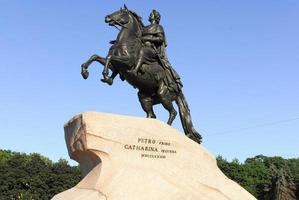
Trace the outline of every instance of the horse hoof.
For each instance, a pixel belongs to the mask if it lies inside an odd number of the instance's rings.
[[[87,71],[82,71],[81,74],[84,79],[87,79],[89,75],[89,72]]]
[[[113,80],[112,79],[108,79],[107,81],[108,85],[112,85],[113,84]]]
[[[113,84],[113,80],[110,78],[105,79],[107,78],[105,78],[100,80],[104,83],[108,83],[106,84],[111,85]]]

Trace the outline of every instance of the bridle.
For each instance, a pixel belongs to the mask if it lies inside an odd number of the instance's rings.
[[[125,25],[121,24],[119,20],[115,19],[113,19],[114,23],[115,23],[123,28],[127,28]],[[111,25],[120,31],[120,29],[114,24]],[[123,12],[122,10],[121,12]]]
[[[120,23],[121,22],[117,19],[113,19],[114,22],[115,23],[110,25],[114,27],[118,30],[121,31],[121,29],[118,29],[120,28],[115,25],[116,24],[122,27],[123,28],[129,29],[128,28],[128,27]],[[141,40],[139,36],[135,33],[134,33],[137,39]],[[129,16],[130,12],[129,11],[125,11],[126,12],[127,12]],[[131,23],[129,22],[125,24]],[[120,11],[123,12],[124,12],[124,11]]]

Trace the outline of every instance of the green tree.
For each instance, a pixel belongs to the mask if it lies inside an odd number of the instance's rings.
[[[72,187],[80,181],[81,178],[79,166],[73,167],[68,164],[66,160],[60,160],[56,163],[54,163],[47,158],[38,154],[28,154],[13,152],[5,150],[0,150],[0,200],[15,200],[19,199],[28,200],[47,200],[52,198],[56,194]]]
[[[231,163],[219,156],[217,158],[217,162],[220,169],[230,178],[238,183],[260,200],[288,199],[289,200],[295,199],[299,199],[299,182],[298,178],[299,174],[299,159],[284,159],[280,157],[268,157],[261,155],[259,155],[252,158],[248,158],[244,163],[241,163],[237,160],[233,160]]]

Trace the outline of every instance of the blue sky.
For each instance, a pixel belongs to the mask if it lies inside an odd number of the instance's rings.
[[[80,65],[91,55],[95,53],[105,57],[109,47],[109,41],[115,39],[118,31],[104,23],[104,17],[121,7],[123,3],[143,17],[145,24],[150,11],[155,7],[162,15],[161,23],[164,27],[168,42],[168,56],[173,66],[179,73],[184,84],[184,92],[190,106],[194,125],[204,137],[203,145],[214,155],[222,155],[228,159],[238,158],[240,160],[260,154],[270,156],[299,157],[299,37],[299,1],[292,0],[236,1],[231,0],[223,1],[120,1],[32,1],[2,1],[0,8],[0,71],[1,75],[0,82],[0,126],[0,148],[24,152],[38,152],[55,160],[68,157],[64,139],[63,124],[74,115],[84,111],[95,111],[137,116],[145,116],[140,106],[136,95],[137,91],[126,83],[117,79],[111,87],[100,82],[102,66],[94,63],[90,68],[90,79],[82,80],[80,73]],[[159,119],[167,121],[167,112],[156,105],[155,110]],[[178,117],[173,125],[182,131]]]

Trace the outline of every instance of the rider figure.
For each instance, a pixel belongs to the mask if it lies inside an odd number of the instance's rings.
[[[168,82],[170,82],[170,85],[175,84],[175,88],[179,91],[182,86],[179,75],[177,73],[172,67],[166,55],[165,48],[167,46],[166,42],[165,33],[162,26],[159,23],[161,17],[159,11],[153,10],[149,16],[149,20],[151,24],[143,28],[142,38],[143,46],[140,51],[137,59],[137,63],[135,68],[130,71],[136,75],[142,65],[145,61],[145,57],[147,57],[150,55],[155,55],[155,58],[149,59],[154,60],[158,60],[161,64],[168,78]]]

